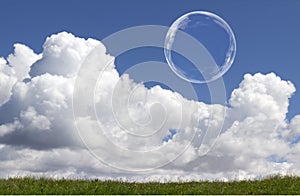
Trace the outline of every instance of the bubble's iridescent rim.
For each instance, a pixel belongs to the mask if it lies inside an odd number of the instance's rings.
[[[213,81],[219,78],[225,74],[229,69],[233,63],[236,55],[236,49],[237,49],[235,36],[232,30],[227,22],[219,16],[213,13],[205,11],[194,11],[185,14],[180,17],[174,21],[169,29],[165,38],[164,52],[166,60],[171,69],[175,72],[174,73],[184,80],[194,83],[208,83]],[[185,76],[181,74],[180,70],[177,69],[175,64],[172,59],[171,54],[172,48],[176,34],[180,27],[180,25],[187,17],[191,15],[194,15],[197,14],[208,16],[213,18],[216,23],[225,29],[229,36],[229,42],[230,40],[228,51],[226,54],[226,57],[224,62],[217,73],[213,77],[207,76],[202,72],[199,70],[206,80],[202,80],[190,79]]]

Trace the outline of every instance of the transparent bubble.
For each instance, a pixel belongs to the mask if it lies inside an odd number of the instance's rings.
[[[215,80],[225,74],[231,66],[234,60],[236,52],[236,41],[233,32],[227,23],[221,18],[215,14],[203,11],[195,11],[186,14],[180,17],[172,24],[167,33],[165,40],[164,52],[167,61],[172,70],[181,78],[187,81],[195,83],[206,83]]]

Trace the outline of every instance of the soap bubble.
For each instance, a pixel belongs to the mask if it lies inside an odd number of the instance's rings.
[[[236,52],[236,41],[233,32],[228,24],[221,18],[213,13],[202,11],[195,11],[186,14],[180,17],[172,24],[167,33],[165,40],[164,51],[166,59],[170,67],[178,76],[187,81],[195,83],[206,83],[217,79],[227,72],[231,66],[234,60]],[[181,51],[179,53],[174,51]]]

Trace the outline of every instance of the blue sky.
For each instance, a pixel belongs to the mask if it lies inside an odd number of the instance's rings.
[[[300,89],[299,65],[300,59],[300,25],[299,21],[300,15],[300,1],[294,0],[285,1],[269,0],[241,1],[237,0],[217,1],[212,0],[206,1],[174,1],[170,0],[162,1],[157,0],[147,1],[134,0],[128,1],[73,1],[69,0],[61,1],[35,1],[31,0],[25,1],[11,1],[0,1],[1,7],[0,56],[6,56],[13,51],[13,44],[17,42],[26,44],[36,52],[41,52],[46,37],[54,33],[65,31],[70,32],[80,37],[92,37],[100,40],[117,31],[132,26],[149,24],[170,26],[175,19],[187,12],[197,10],[204,10],[216,13],[228,22],[235,34],[237,42],[237,55],[233,66],[224,76],[227,91],[229,95],[235,87],[237,88],[245,73],[254,73],[258,72],[265,73],[274,72],[283,79],[292,81],[297,89]],[[296,114],[300,113],[300,93],[296,92],[291,101],[288,117],[290,118]],[[158,51],[151,58],[163,58]],[[204,102],[210,98],[208,94],[202,93]],[[205,92],[205,85],[199,85],[199,91]]]

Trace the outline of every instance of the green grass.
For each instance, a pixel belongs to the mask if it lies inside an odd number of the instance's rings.
[[[0,194],[300,194],[300,177],[273,177],[259,181],[222,182],[206,182],[208,181],[198,182],[172,183],[132,183],[112,181],[101,181],[93,180],[89,181],[83,180],[67,180],[65,179],[61,180],[25,178],[0,179]]]

